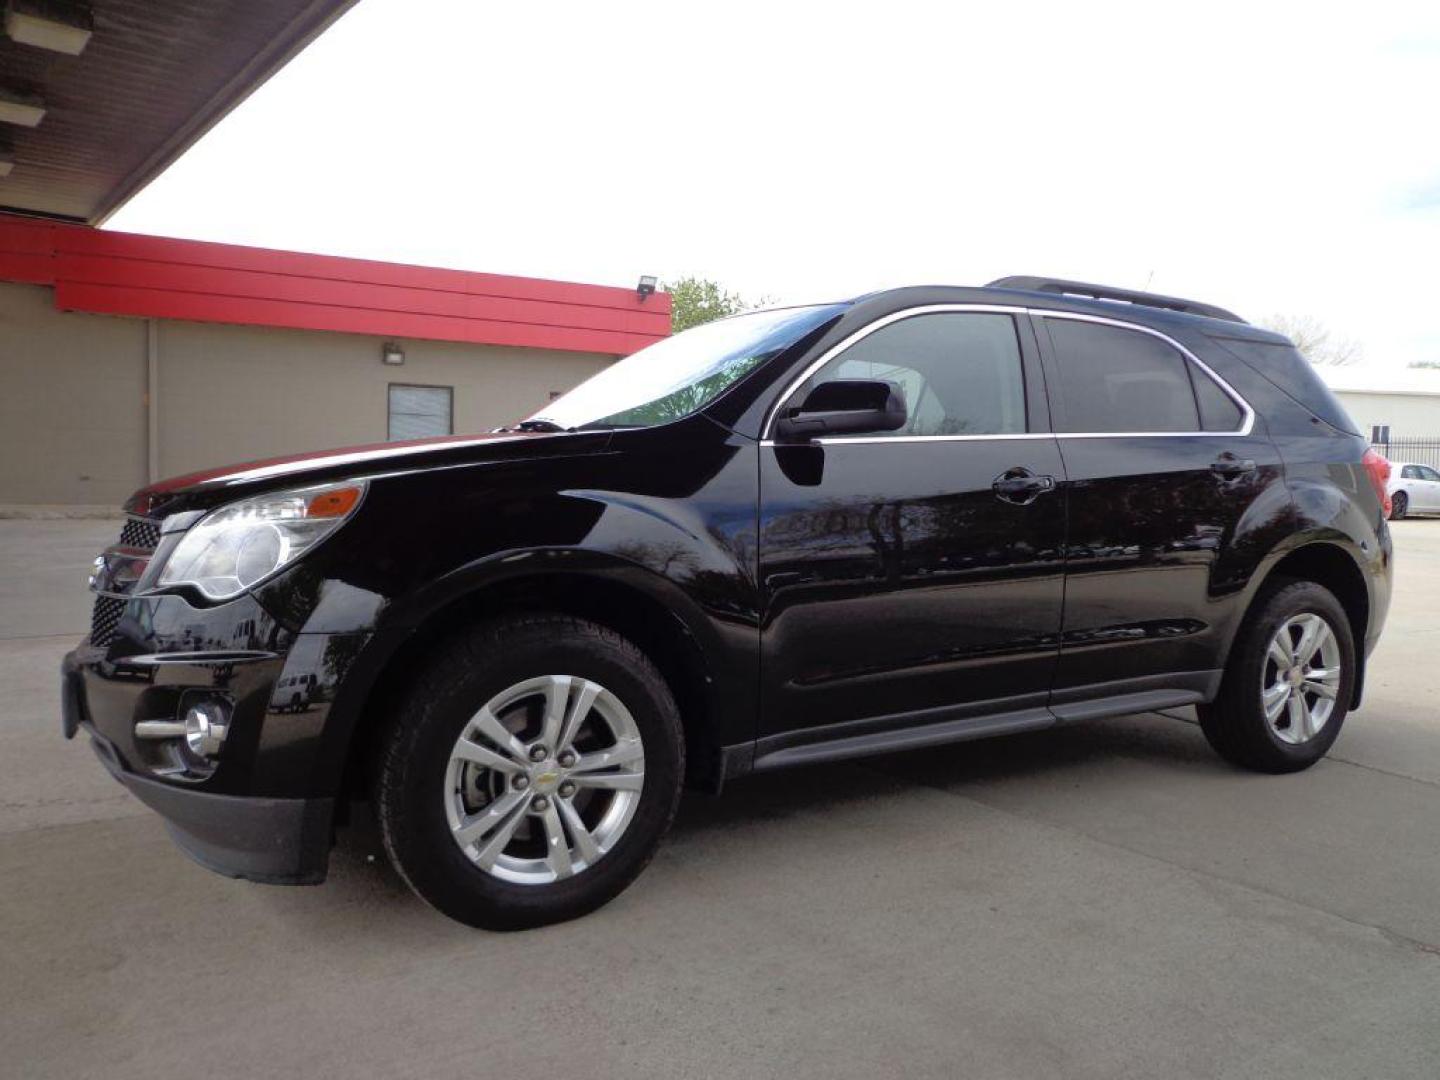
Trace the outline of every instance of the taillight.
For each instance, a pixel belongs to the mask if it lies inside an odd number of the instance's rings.
[[[1391,472],[1391,463],[1381,454],[1373,448],[1368,448],[1362,458],[1362,464],[1381,503],[1384,515],[1388,518],[1392,509],[1391,499],[1388,490],[1388,482]]]

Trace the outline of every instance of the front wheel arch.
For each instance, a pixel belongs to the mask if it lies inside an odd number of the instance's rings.
[[[609,628],[635,644],[656,665],[679,706],[686,743],[687,787],[709,789],[719,786],[719,750],[725,741],[719,721],[729,711],[714,699],[721,680],[715,670],[718,660],[674,607],[635,585],[601,574],[564,572],[518,575],[483,585],[460,595],[430,613],[401,640],[374,655],[374,666],[364,684],[352,687],[340,710],[331,710],[317,767],[330,775],[315,785],[346,797],[362,796],[368,788],[376,737],[430,654],[477,623],[511,614],[540,611],[583,618]]]

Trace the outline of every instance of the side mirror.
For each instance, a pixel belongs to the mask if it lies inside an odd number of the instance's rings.
[[[907,421],[907,410],[903,390],[897,383],[883,380],[835,380],[822,383],[812,389],[800,405],[785,408],[777,418],[774,431],[778,441],[804,441],[812,438],[840,434],[852,434],[899,430]]]

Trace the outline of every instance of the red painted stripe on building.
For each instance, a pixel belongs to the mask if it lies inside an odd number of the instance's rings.
[[[359,333],[371,335],[627,354],[669,334],[670,298],[662,292],[642,301],[629,289],[423,267],[119,233],[0,215],[0,279],[54,285],[57,308],[110,314]]]
[[[389,337],[448,341],[626,355],[658,340],[655,336],[552,325],[548,326],[311,304],[294,304],[285,301],[183,293],[59,281],[55,287],[57,308],[95,313],[344,332]]]
[[[39,284],[53,284],[53,258],[49,256],[21,253],[11,253],[0,250],[0,280]]]
[[[0,215],[0,279],[29,283],[53,284],[54,232],[47,224]]]
[[[423,314],[546,325],[561,324],[574,327],[648,334],[657,321],[650,312],[587,305],[375,284],[132,259],[118,259],[61,253],[56,258],[56,280],[70,284],[86,284],[149,289],[191,295],[210,295]]]

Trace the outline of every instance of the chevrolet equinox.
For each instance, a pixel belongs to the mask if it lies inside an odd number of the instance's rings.
[[[418,894],[448,916],[482,928],[523,928],[578,916],[617,896],[652,858],[686,785],[712,790],[743,774],[1193,704],[1212,747],[1233,764],[1274,774],[1306,768],[1328,752],[1360,691],[1390,600],[1387,468],[1289,340],[1208,304],[1071,282],[1008,277],[983,288],[903,287],[843,302],[752,312],[686,331],[623,359],[513,427],[482,435],[376,445],[235,466],[156,483],[131,497],[121,537],[94,562],[92,631],[62,665],[64,734],[85,730],[104,767],[165,819],[183,851],[221,874],[280,884],[323,881],[334,828],[355,799],[371,799],[387,855]]]

